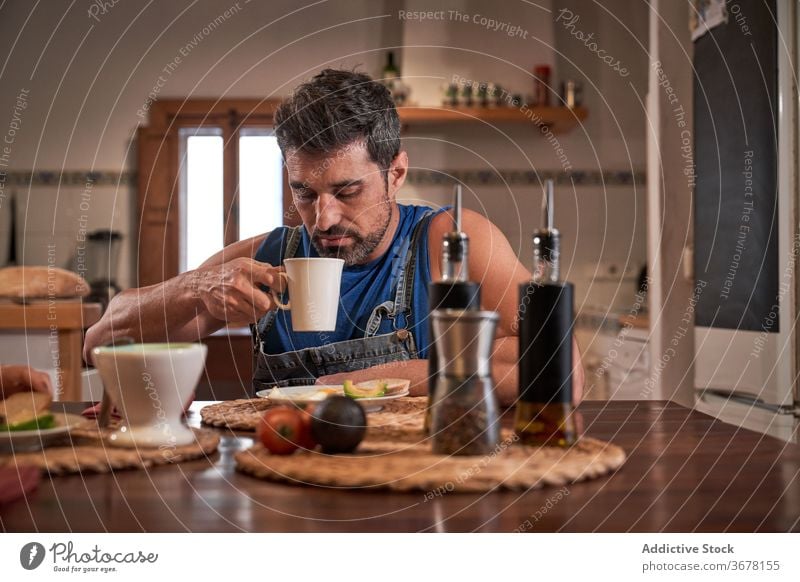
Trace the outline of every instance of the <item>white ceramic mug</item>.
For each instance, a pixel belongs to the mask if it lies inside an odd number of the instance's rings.
[[[131,447],[173,447],[192,443],[195,439],[193,432],[182,423],[182,413],[198,382],[203,370],[208,349],[204,344],[188,343],[144,343],[119,346],[93,348],[93,359],[112,401],[123,418],[122,425],[109,436],[108,442],[115,445]]]
[[[272,296],[279,310],[291,310],[292,329],[299,332],[314,331],[334,331],[336,327],[342,272],[345,260],[336,258],[292,258],[284,260],[285,271],[278,274],[287,281],[290,302],[283,303],[273,289]]]

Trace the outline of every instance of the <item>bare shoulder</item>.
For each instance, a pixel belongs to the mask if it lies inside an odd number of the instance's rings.
[[[477,267],[477,272],[482,274],[486,271],[493,260],[498,260],[506,264],[510,261],[516,261],[516,255],[504,234],[493,222],[481,214],[465,208],[462,212],[462,229],[470,237],[470,265],[471,271]],[[440,255],[441,241],[444,234],[454,229],[451,214],[443,211],[435,216],[431,222],[429,232],[429,253],[432,271],[432,276],[440,273]]]
[[[517,306],[517,284],[530,279],[530,274],[520,262],[515,251],[504,234],[491,220],[476,212],[465,209],[462,214],[462,229],[470,238],[469,271],[470,279],[481,283],[482,308],[501,312],[501,328],[498,332],[499,337],[515,335],[511,324],[516,316]],[[452,219],[448,213],[442,213],[433,218],[430,229],[429,250],[432,277],[435,281],[441,276],[440,265],[441,237],[453,228]]]
[[[462,209],[462,229],[467,233],[471,240],[494,234],[503,236],[499,229],[487,218],[480,213],[467,209]],[[452,216],[449,212],[442,212],[434,216],[431,222],[429,232],[429,240],[432,241],[440,242],[445,233],[453,230],[454,226]]]
[[[268,232],[263,234],[236,242],[229,245],[207,259],[200,267],[207,267],[222,264],[234,259],[241,258],[254,258],[256,251],[270,233]]]

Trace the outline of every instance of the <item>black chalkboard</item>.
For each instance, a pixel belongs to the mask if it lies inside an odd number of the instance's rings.
[[[775,0],[737,0],[728,3],[729,21],[713,29],[697,40],[694,47],[694,138],[696,170],[695,209],[695,277],[699,291],[695,308],[695,323],[699,326],[754,331],[779,332],[777,312],[778,283],[777,112],[777,63],[778,35]]]

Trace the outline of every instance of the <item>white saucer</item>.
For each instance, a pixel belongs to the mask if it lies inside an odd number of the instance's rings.
[[[181,424],[164,426],[160,425],[152,426],[122,426],[110,434],[105,440],[108,445],[129,448],[141,447],[145,448],[160,447],[173,447],[191,444],[195,441],[195,435],[190,429]]]

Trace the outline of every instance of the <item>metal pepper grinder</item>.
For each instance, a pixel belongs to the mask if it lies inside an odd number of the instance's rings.
[[[441,268],[442,274],[441,280],[429,284],[428,291],[430,310],[445,309],[459,309],[480,310],[480,284],[468,280],[469,238],[462,230],[462,189],[459,183],[454,189],[453,213],[454,223],[454,230],[444,234],[442,241]],[[431,341],[428,356],[429,404],[425,420],[425,430],[429,433],[430,423],[430,407],[436,388],[439,371],[439,355],[431,318],[429,322],[429,337]]]
[[[435,454],[458,455],[486,455],[494,451],[499,443],[499,409],[494,390],[494,383],[491,372],[491,356],[499,314],[493,311],[443,309],[432,312],[434,331],[441,361],[435,392],[431,404],[431,421],[432,449]]]

